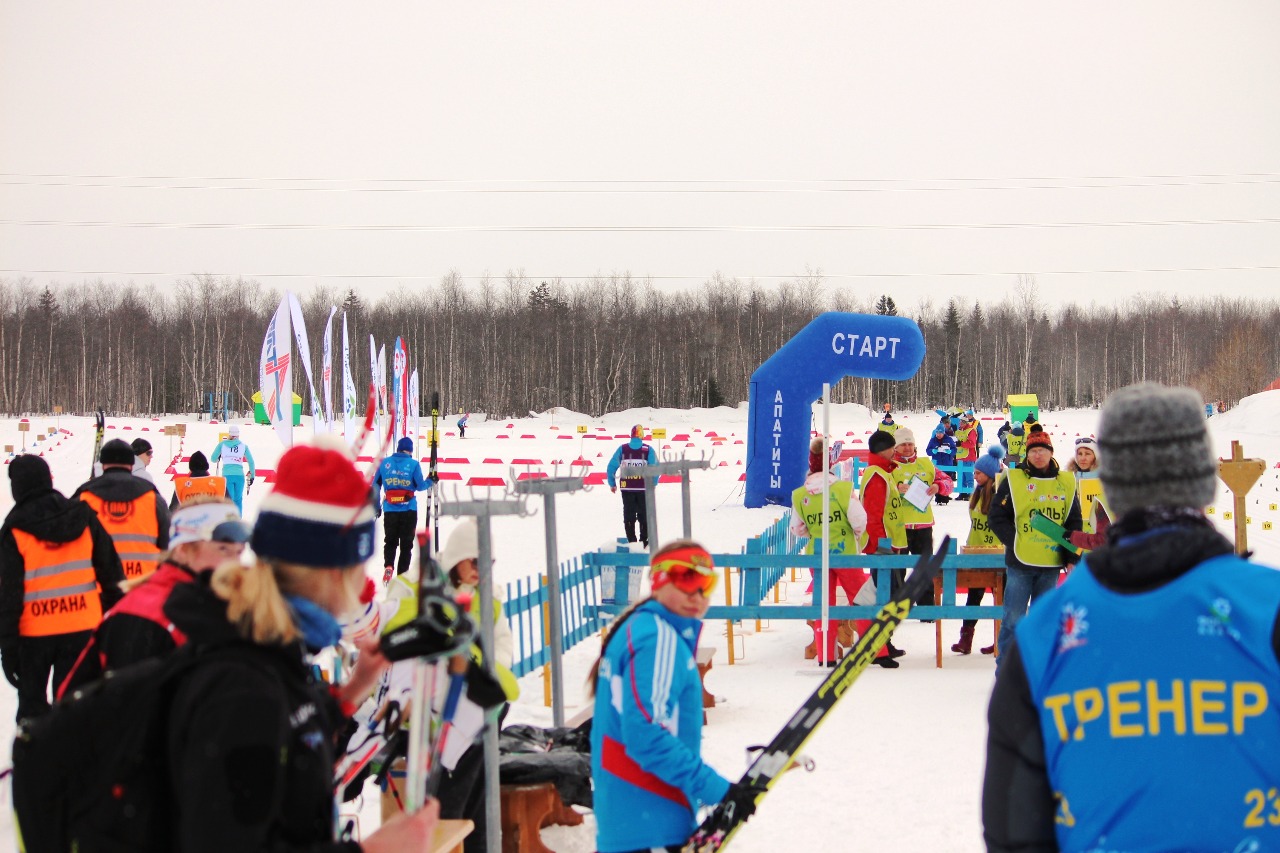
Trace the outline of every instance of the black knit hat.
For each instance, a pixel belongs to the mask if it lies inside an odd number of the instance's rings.
[[[24,454],[16,457],[9,466],[9,477],[11,481],[11,490],[15,502],[19,502],[29,495],[52,489],[52,480],[49,466],[43,458],[35,455]]]
[[[894,435],[884,430],[876,430],[867,441],[868,448],[872,454],[879,454],[888,449],[894,448],[896,444],[896,440]]]
[[[135,439],[131,442],[130,446],[136,457],[146,453],[151,452],[153,448],[149,441],[140,437]]]
[[[101,446],[99,461],[102,465],[123,465],[132,467],[135,460],[135,453],[131,446],[121,439],[112,439]]]
[[[191,474],[208,474],[210,466],[207,458],[202,452],[197,450],[189,457],[189,470]]]

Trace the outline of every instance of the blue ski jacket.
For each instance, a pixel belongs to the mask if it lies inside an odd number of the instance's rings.
[[[396,512],[417,511],[416,492],[429,489],[434,485],[422,472],[421,465],[409,451],[393,453],[384,459],[375,475],[374,482],[375,487],[382,488],[384,496],[382,506],[384,512]]]
[[[698,808],[721,801],[729,789],[729,782],[701,760],[702,688],[694,658],[702,621],[678,616],[652,598],[639,606],[611,638],[601,660],[596,687],[591,749],[598,852],[609,853],[682,844],[692,835]]]
[[[617,474],[623,460],[625,450],[639,451],[643,448],[648,447],[647,453],[642,461],[638,463],[633,461],[628,464],[644,464],[653,465],[657,464],[657,456],[652,446],[646,446],[642,439],[633,437],[626,443],[618,447],[608,463],[606,469],[608,485],[612,488],[617,485]],[[640,478],[631,478],[635,480]]]

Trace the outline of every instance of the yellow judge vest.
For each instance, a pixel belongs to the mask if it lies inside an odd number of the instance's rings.
[[[848,507],[852,498],[852,483],[845,481],[834,481],[829,488],[830,494],[829,553],[844,554],[861,554],[868,540],[865,531],[860,535],[855,532],[848,520]],[[810,540],[806,547],[806,553],[813,553],[813,542],[823,537],[822,513],[823,493],[812,494],[803,486],[793,491],[792,510],[800,515],[806,526]]]
[[[1057,543],[1031,527],[1031,514],[1034,510],[1060,524],[1064,524],[1076,493],[1076,478],[1071,472],[1060,471],[1055,478],[1033,478],[1023,470],[1014,467],[1007,474],[1014,511],[1016,528],[1014,544],[1014,556],[1026,566],[1056,568],[1063,564]]]
[[[936,474],[935,465],[926,457],[918,455],[911,463],[898,462],[893,475],[895,485],[893,491],[897,493],[896,484],[909,485],[914,476],[918,476],[928,486],[933,485]],[[899,495],[900,505],[899,509],[904,525],[922,525],[935,523],[931,500],[921,512]]]
[[[879,467],[872,465],[864,469],[861,478],[858,497],[865,507],[865,491],[871,479],[878,476],[884,480],[886,485],[886,500],[883,520],[886,532],[893,548],[906,548],[907,544],[904,521],[901,513],[902,501],[890,473]]]

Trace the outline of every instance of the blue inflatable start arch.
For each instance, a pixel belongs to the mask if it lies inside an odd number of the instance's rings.
[[[923,336],[916,322],[903,317],[830,312],[819,315],[756,370],[750,381],[745,507],[759,507],[771,504],[790,506],[792,491],[802,485],[806,475],[812,404],[821,396],[823,383],[834,385],[845,376],[903,381],[916,373],[926,352]]]

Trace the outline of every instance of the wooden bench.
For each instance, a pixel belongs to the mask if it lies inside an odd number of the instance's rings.
[[[577,826],[583,823],[583,816],[572,808],[564,805],[553,783],[547,782],[533,785],[500,785],[502,848],[503,853],[553,853],[541,843],[540,828],[553,825]]]
[[[440,820],[434,832],[429,849],[432,853],[463,853],[465,839],[474,829],[474,821],[459,819]]]

